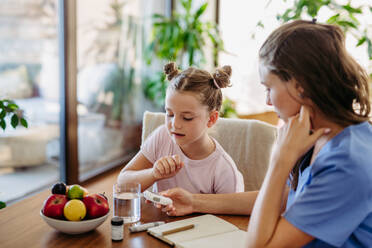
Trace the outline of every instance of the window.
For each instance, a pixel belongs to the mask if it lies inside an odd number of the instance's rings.
[[[56,0],[39,1],[33,0],[6,0],[0,2],[0,97],[14,100],[24,112],[29,127],[27,129],[20,126],[14,130],[9,124],[5,131],[0,130],[0,200],[9,203],[28,195],[55,182],[59,177],[59,121],[60,107],[58,89],[59,85],[57,25]]]
[[[225,90],[226,96],[237,102],[237,110],[239,114],[254,114],[272,110],[272,108],[265,105],[265,95],[264,88],[259,84],[258,67],[258,52],[260,47],[266,38],[280,24],[276,20],[276,13],[282,13],[291,5],[293,1],[254,1],[236,0],[233,2],[226,0],[220,0],[219,15],[219,23],[226,49],[229,53],[221,53],[219,56],[219,65],[231,65],[233,70],[232,77],[233,87]],[[348,35],[346,41],[348,51],[370,72],[372,71],[372,64],[368,59],[365,45],[359,47],[355,47],[356,41],[354,37]],[[322,8],[319,14],[318,21],[324,22],[331,16]],[[372,19],[367,14],[361,18],[364,25],[372,26]],[[357,6],[361,4],[367,5],[369,1],[363,0],[353,0],[352,5]],[[263,29],[256,26],[260,20],[263,21],[265,28]],[[251,35],[255,36],[254,40]],[[270,5],[266,5],[270,2]]]
[[[141,88],[143,61],[143,55],[148,25],[147,20],[155,10],[164,11],[164,3],[160,1],[133,1],[113,0],[109,1],[93,0],[78,0],[77,5],[77,61],[78,65],[77,78],[78,148],[79,170],[79,179],[83,180],[109,167],[124,163],[137,152],[140,144],[142,117],[146,109]]]

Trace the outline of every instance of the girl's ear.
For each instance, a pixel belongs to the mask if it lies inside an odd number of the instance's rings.
[[[212,127],[217,121],[219,116],[219,112],[215,110],[211,111],[211,112],[209,116],[209,119],[207,124],[208,128]]]

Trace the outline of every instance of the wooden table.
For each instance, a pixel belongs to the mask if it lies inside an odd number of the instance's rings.
[[[47,190],[38,194],[0,210],[0,247],[4,248],[33,247],[59,247],[63,248],[88,247],[131,247],[135,248],[148,247],[171,247],[144,232],[136,233],[129,233],[128,229],[129,225],[125,225],[124,232],[124,240],[120,242],[113,242],[111,239],[111,226],[110,221],[112,214],[104,223],[95,230],[84,234],[70,235],[59,232],[47,225],[42,219],[39,214],[41,208],[44,200],[48,197],[51,191]],[[112,209],[112,187],[120,170],[116,169],[105,174],[96,179],[83,185],[91,192],[99,193],[104,191],[109,200],[111,211]],[[151,204],[145,204],[142,200],[141,207],[141,223],[145,223],[162,220],[168,222],[196,216],[196,214],[183,217],[169,217]],[[247,216],[219,215],[218,216],[234,224],[242,230],[246,230],[249,218]]]

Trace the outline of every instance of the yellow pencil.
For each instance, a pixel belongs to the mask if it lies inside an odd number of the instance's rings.
[[[162,232],[163,237],[165,235],[171,234],[182,231],[187,230],[194,228],[194,224],[189,224],[191,225],[188,225],[172,229]]]

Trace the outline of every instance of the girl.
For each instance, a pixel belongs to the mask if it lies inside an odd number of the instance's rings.
[[[247,192],[239,194],[209,195],[193,195],[177,188],[164,193],[174,200],[173,206],[163,208],[170,215],[181,215],[193,212],[205,212],[239,214],[251,214],[248,230],[247,247],[372,247],[372,125],[368,122],[371,107],[367,74],[355,60],[346,52],[343,34],[340,27],[305,21],[295,21],[277,28],[267,39],[259,51],[261,83],[267,88],[267,104],[272,105],[285,124],[279,131],[277,140],[272,152],[271,161],[260,192]]]
[[[139,182],[144,190],[156,182],[159,191],[176,187],[180,187],[194,193],[224,193],[244,191],[243,178],[232,159],[223,149],[218,142],[207,134],[207,130],[216,123],[222,102],[221,88],[228,87],[231,69],[228,65],[218,70],[212,75],[206,71],[192,68],[179,72],[175,63],[169,63],[163,68],[170,83],[166,93],[166,99],[165,103],[166,115],[165,124],[156,129],[143,144],[140,151],[123,169],[118,178],[118,184],[129,182]]]

